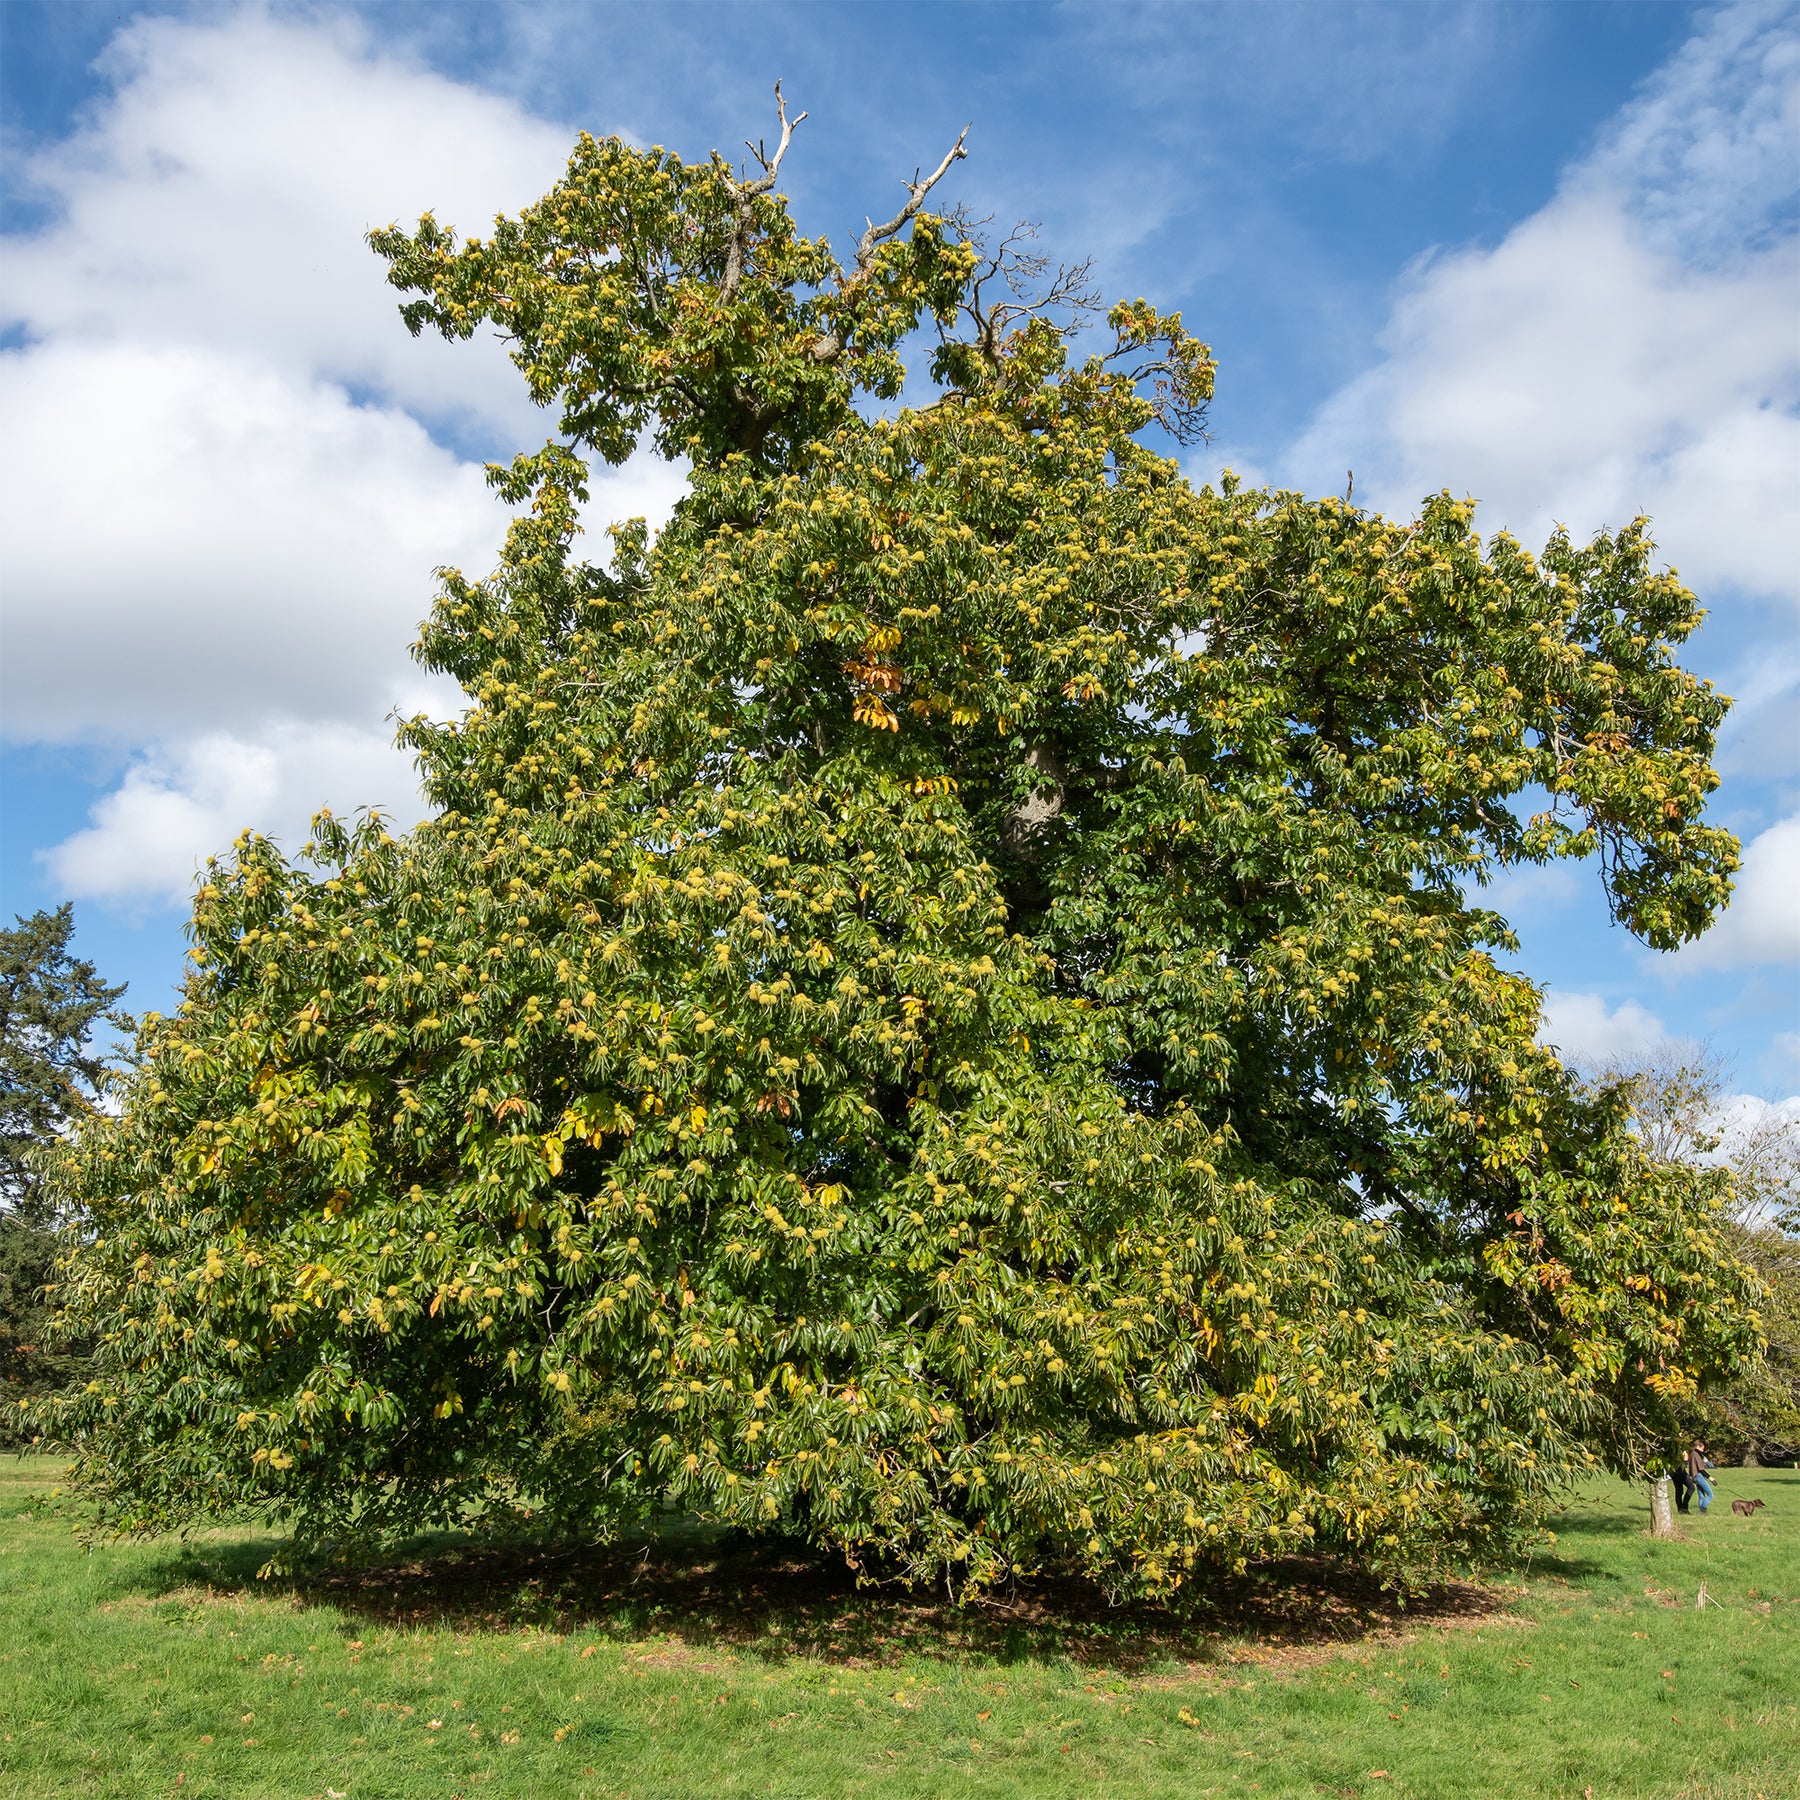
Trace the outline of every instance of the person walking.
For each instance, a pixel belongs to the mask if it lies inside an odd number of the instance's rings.
[[[1671,1478],[1677,1512],[1687,1515],[1695,1488],[1688,1474],[1685,1455],[1677,1454],[1670,1459]]]
[[[1713,1489],[1706,1474],[1715,1466],[1707,1457],[1704,1442],[1695,1439],[1685,1457],[1685,1473],[1699,1502],[1699,1509],[1702,1515],[1707,1512],[1713,1498]],[[1684,1504],[1682,1511],[1688,1510]]]

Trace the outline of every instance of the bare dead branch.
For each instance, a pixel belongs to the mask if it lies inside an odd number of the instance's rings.
[[[904,182],[909,194],[909,200],[892,219],[879,227],[870,219],[859,241],[855,260],[850,271],[840,279],[840,295],[847,295],[865,282],[873,269],[875,256],[881,244],[893,238],[918,215],[928,194],[955,162],[966,157],[966,138],[973,125],[966,125],[937,167],[929,176],[921,177],[917,170],[911,182]],[[844,334],[841,325],[814,341],[811,352],[815,360],[824,363],[834,362],[844,349]]]
[[[740,184],[741,190],[754,194],[768,192],[778,177],[780,164],[791,142],[794,129],[809,115],[804,111],[790,121],[787,116],[779,79],[774,88],[779,120],[782,128],[780,141],[772,158],[766,154],[763,141],[759,139],[755,144],[745,143],[764,171],[763,177]]]
[[[1061,311],[1071,316],[1059,328],[1067,335],[1077,330],[1083,317],[1100,309],[1100,295],[1091,282],[1092,260],[1058,265],[1046,284],[1052,265],[1050,257],[1025,247],[1037,239],[1038,226],[1023,220],[1003,237],[990,254],[981,227],[988,222],[951,215],[967,239],[983,253],[983,261],[972,278],[961,310],[974,328],[974,344],[989,363],[998,363],[1005,338],[1025,320]],[[991,302],[988,291],[997,280],[1008,298]]]
[[[781,137],[772,156],[767,153],[762,139],[745,145],[762,169],[762,174],[732,183],[732,189],[736,207],[736,223],[721,285],[721,298],[729,303],[741,282],[752,232],[755,199],[770,192],[778,179],[780,166],[792,140],[794,129],[809,115],[804,111],[789,120],[779,79],[774,88]]]

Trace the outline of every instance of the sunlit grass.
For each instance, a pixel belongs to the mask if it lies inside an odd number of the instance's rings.
[[[828,1567],[676,1539],[648,1557],[505,1558],[440,1545],[429,1558],[311,1586],[273,1588],[253,1578],[270,1545],[248,1533],[82,1551],[50,1459],[0,1462],[0,1794],[15,1796],[401,1797],[980,1796],[1410,1795],[1432,1800],[1543,1796],[1788,1800],[1800,1787],[1800,1475],[1728,1471],[1715,1510],[1672,1544],[1649,1540],[1639,1495],[1613,1486],[1582,1499],[1559,1524],[1560,1542],[1485,1600],[1468,1588],[1438,1596],[1423,1620],[1355,1590],[1234,1598],[1207,1631],[1170,1632],[1145,1615],[1112,1617],[1071,1595],[1028,1594],[969,1617],[927,1600],[858,1591]],[[1728,1510],[1741,1495],[1769,1503],[1749,1519]]]

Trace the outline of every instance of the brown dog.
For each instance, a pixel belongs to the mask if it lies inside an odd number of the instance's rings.
[[[1760,1499],[1737,1499],[1732,1502],[1732,1510],[1735,1515],[1750,1516],[1757,1509],[1763,1507],[1766,1503]]]

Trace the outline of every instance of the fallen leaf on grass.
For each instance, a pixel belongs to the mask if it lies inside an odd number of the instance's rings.
[[[1582,1684],[1573,1678],[1569,1678],[1569,1686],[1576,1688],[1580,1688]]]
[[[1369,1771],[1369,1779],[1384,1779],[1389,1778],[1389,1772],[1383,1769]]]
[[[991,1715],[991,1708],[990,1710],[978,1712],[977,1716],[978,1722],[985,1722]]]

